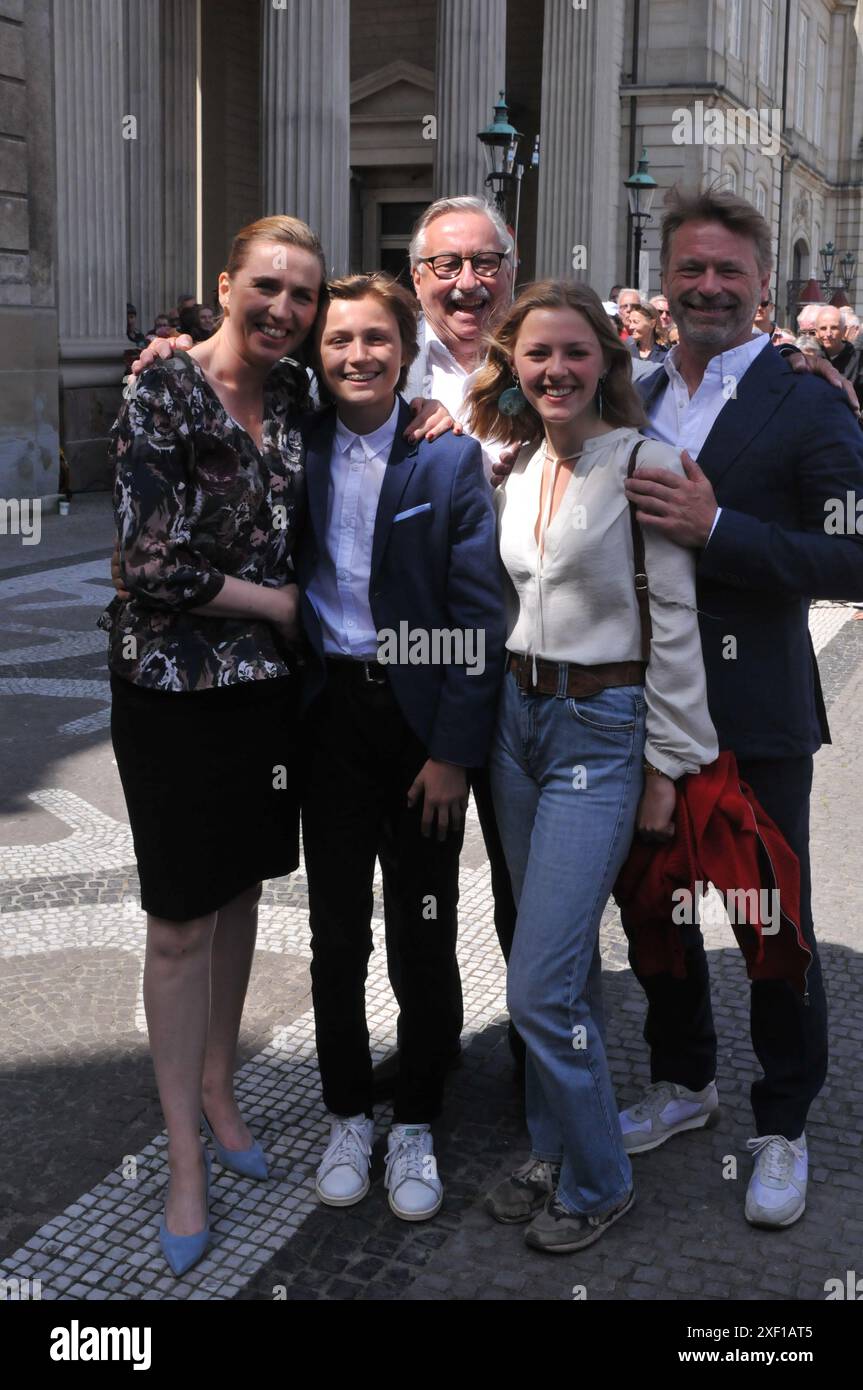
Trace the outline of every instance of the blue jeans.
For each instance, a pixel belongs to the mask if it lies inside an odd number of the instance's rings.
[[[495,810],[519,911],[508,972],[508,1005],[513,1022],[527,1044],[526,1107],[533,1155],[562,1165],[557,1197],[566,1208],[597,1216],[615,1207],[632,1188],[631,1166],[623,1145],[605,1048],[599,944],[599,924],[613,885],[631,844],[643,780],[642,763],[645,734],[645,700],[642,686],[612,687],[584,700],[519,692],[514,675],[506,674],[490,765]]]

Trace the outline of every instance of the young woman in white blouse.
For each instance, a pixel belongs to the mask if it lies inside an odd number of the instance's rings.
[[[634,450],[641,443],[637,464],[684,470],[674,449],[638,436],[646,420],[631,380],[631,354],[616,336],[596,294],[583,284],[547,281],[526,287],[494,334],[487,361],[471,391],[469,429],[480,437],[524,446],[496,497],[501,558],[508,576],[508,663],[490,766],[497,818],[519,908],[508,979],[510,1017],[528,1045],[527,1112],[532,1157],[486,1198],[491,1215],[507,1223],[529,1222],[525,1241],[535,1248],[563,1254],[591,1244],[633,1204],[632,1173],[622,1140],[605,1048],[598,935],[601,917],[635,831],[659,840],[673,834],[676,778],[697,771],[718,755],[708,708],[695,602],[694,557],[651,530],[643,540],[649,597],[641,612],[636,588],[633,526],[623,486]]]

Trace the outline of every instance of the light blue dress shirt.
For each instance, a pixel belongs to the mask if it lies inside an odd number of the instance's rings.
[[[339,421],[336,428],[329,477],[325,551],[306,594],[319,616],[325,655],[375,661],[379,645],[369,601],[369,585],[376,514],[387,465],[398,425],[399,403],[397,399],[392,414],[381,428],[368,435],[357,435]]]

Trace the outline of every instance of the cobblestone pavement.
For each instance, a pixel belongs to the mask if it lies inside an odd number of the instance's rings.
[[[784,1233],[755,1232],[742,1218],[750,1127],[748,1088],[756,1069],[749,1041],[746,972],[726,926],[706,928],[719,1035],[722,1123],[635,1160],[637,1204],[625,1220],[582,1256],[551,1259],[525,1249],[520,1229],[495,1226],[482,1211],[481,1198],[527,1151],[521,1104],[506,1045],[504,972],[493,929],[488,875],[478,824],[471,816],[463,859],[460,946],[466,1013],[463,1065],[453,1073],[435,1141],[446,1201],[435,1222],[410,1226],[395,1219],[386,1206],[378,1144],[371,1195],[358,1207],[334,1212],[315,1203],[312,1174],[326,1134],[314,1055],[304,873],[268,884],[241,1045],[240,1095],[245,1114],[270,1156],[274,1179],[261,1186],[214,1169],[214,1244],[204,1261],[180,1282],[167,1277],[155,1240],[165,1181],[164,1133],[147,1048],[141,993],[144,935],[129,831],[108,736],[103,637],[92,626],[109,589],[105,558],[111,525],[106,498],[87,498],[88,514],[64,545],[60,519],[43,518],[44,558],[4,545],[0,560],[0,1077],[6,1102],[0,1112],[0,1279],[37,1281],[42,1299],[132,1300],[231,1299],[567,1300],[583,1292],[590,1299],[821,1299],[825,1282],[858,1266],[863,1223],[860,930],[856,913],[861,879],[856,839],[863,820],[863,788],[855,727],[863,693],[863,628],[849,607],[818,605],[812,621],[836,742],[819,754],[813,805],[815,906],[831,1008],[832,1071],[807,1126],[813,1165],[805,1219]],[[611,1063],[623,1103],[647,1080],[642,997],[628,969],[619,923],[610,907],[601,932]],[[379,895],[368,997],[373,1049],[382,1056],[394,1042],[395,1009],[386,977]],[[730,1156],[740,1164],[737,1180],[724,1178]],[[387,1131],[388,1111],[379,1111],[378,1139]]]

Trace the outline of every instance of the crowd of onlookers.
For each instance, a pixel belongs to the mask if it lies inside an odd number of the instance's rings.
[[[127,339],[137,348],[145,347],[157,338],[171,338],[181,334],[189,334],[195,343],[203,341],[211,336],[217,326],[213,309],[196,301],[195,295],[185,294],[179,297],[176,307],[156,315],[151,329],[146,333],[140,332],[136,305],[127,301]]]
[[[775,345],[791,344],[809,356],[826,358],[840,374],[852,383],[863,409],[863,334],[860,317],[848,309],[822,304],[807,304],[798,312],[796,330],[777,323],[774,302],[770,299],[759,302],[753,322],[753,333],[768,333]],[[633,358],[652,363],[661,362],[677,339],[677,330],[669,310],[668,300],[661,294],[646,301],[638,290],[614,285],[604,306],[612,319],[620,337],[628,346]]]

